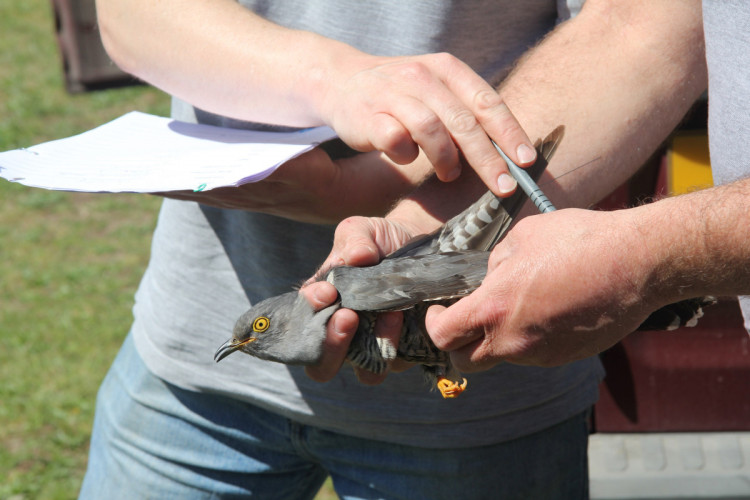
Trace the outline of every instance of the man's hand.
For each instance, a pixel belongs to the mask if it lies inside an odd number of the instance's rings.
[[[668,302],[658,303],[650,289],[655,256],[650,252],[631,210],[608,212],[569,209],[523,219],[493,251],[489,263],[488,274],[480,288],[448,308],[434,306],[427,312],[426,325],[429,334],[439,349],[451,352],[452,361],[459,370],[469,372],[488,368],[499,362],[553,366],[580,359],[602,351],[636,329],[649,313]]]
[[[530,140],[498,93],[467,65],[449,54],[429,54],[420,56],[389,58],[348,52],[344,62],[336,65],[336,70],[319,92],[318,114],[352,147],[360,151],[381,150],[398,164],[413,162],[422,149],[442,181],[451,181],[458,177],[461,170],[460,153],[496,195],[505,196],[515,191],[515,184],[505,164],[490,142],[490,136],[518,165],[527,166],[535,161],[536,153]]]
[[[164,197],[193,201],[222,208],[239,209],[266,213],[304,222],[333,224],[352,214],[383,215],[397,199],[414,189],[430,172],[428,164],[422,161],[407,165],[396,165],[381,153],[374,152],[333,160],[320,147],[289,161],[281,166],[265,180],[236,187],[219,188],[204,192],[180,191],[161,193]]]
[[[418,233],[418,229],[405,223],[381,218],[352,217],[345,220],[337,227],[332,251],[321,268],[322,273],[333,266],[343,265],[354,266],[363,266],[376,264],[386,255],[396,250]],[[343,364],[349,344],[357,329],[358,318],[355,312],[348,309],[340,309],[334,314],[329,322],[323,360],[318,365],[306,368],[306,372],[312,379],[323,382],[332,379]],[[334,303],[338,294],[332,284],[322,281],[315,282],[311,279],[301,291],[312,305],[318,310]],[[375,327],[375,335],[382,338],[388,338],[397,346],[401,331],[402,315],[399,311],[380,314]],[[377,375],[357,368],[357,376],[362,383],[373,385],[383,382],[387,374]],[[396,359],[389,371],[401,371],[412,365]]]

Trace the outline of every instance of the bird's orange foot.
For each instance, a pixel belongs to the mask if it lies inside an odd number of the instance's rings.
[[[441,393],[444,398],[456,398],[466,389],[467,385],[467,381],[464,377],[461,383],[453,381],[444,377],[440,377],[437,382],[437,387]]]

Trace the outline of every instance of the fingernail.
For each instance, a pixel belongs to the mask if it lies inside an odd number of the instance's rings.
[[[335,314],[332,319],[333,319],[333,330],[336,335],[341,336],[343,337],[347,335],[347,332],[342,328],[341,321]]]
[[[502,194],[512,193],[516,189],[517,183],[515,179],[510,175],[506,173],[502,173],[498,178],[497,185],[500,192]]]
[[[320,303],[324,303],[327,299],[327,297],[323,296],[327,294],[322,293],[322,292],[320,288],[321,287],[314,287],[312,291],[312,295],[314,299]]]
[[[337,251],[332,251],[327,260],[326,264],[323,265],[329,269],[333,267],[345,265],[344,259],[341,257]]]
[[[530,147],[525,144],[521,144],[517,149],[517,156],[518,160],[521,164],[525,164],[530,163],[534,161],[536,157],[536,151]]]

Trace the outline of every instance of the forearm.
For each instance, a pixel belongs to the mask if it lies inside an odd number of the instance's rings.
[[[664,200],[623,212],[629,212],[633,225],[632,237],[647,248],[647,254],[652,261],[644,263],[650,270],[648,292],[656,305],[662,305],[686,298],[705,295],[726,296],[750,294],[750,226],[747,222],[750,218],[750,179],[745,179],[734,183]]]
[[[540,45],[525,56],[499,91],[531,138],[541,137],[559,125],[565,125],[565,136],[549,167],[547,178],[560,178],[545,187],[559,208],[572,206],[585,207],[598,201],[633,174],[676,126],[706,86],[706,74],[699,2],[588,0],[579,16],[562,25]]]
[[[323,123],[315,108],[321,82],[335,65],[336,59],[355,58],[359,52],[344,44],[307,32],[287,29],[265,20],[232,0],[217,0],[198,2],[187,0],[167,0],[157,3],[145,1],[97,0],[98,19],[103,42],[113,60],[126,71],[154,85],[203,109],[238,119],[295,126],[315,126]]]

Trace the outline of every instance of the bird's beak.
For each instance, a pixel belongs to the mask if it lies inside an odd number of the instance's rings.
[[[216,352],[214,358],[215,362],[218,362],[245,345],[257,340],[257,337],[251,337],[244,340],[240,340],[233,338],[224,343]]]

